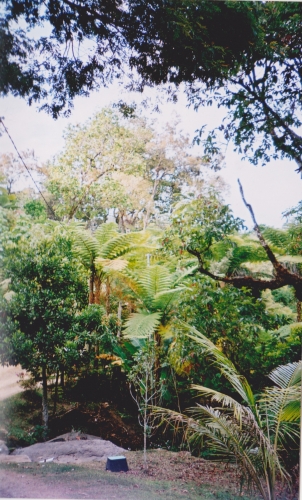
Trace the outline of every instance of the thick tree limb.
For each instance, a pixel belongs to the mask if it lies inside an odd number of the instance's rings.
[[[240,191],[243,201],[250,213],[254,224],[254,229],[261,245],[265,251],[269,260],[272,263],[274,271],[274,278],[270,280],[263,280],[255,278],[251,276],[237,276],[223,277],[215,275],[205,268],[201,252],[188,248],[187,251],[198,259],[199,264],[198,271],[214,280],[226,283],[231,284],[237,288],[247,287],[257,293],[267,289],[274,290],[287,285],[292,286],[295,290],[296,297],[298,301],[302,301],[302,276],[291,272],[283,265],[279,262],[263,236],[258,225],[251,205],[248,204],[244,196],[243,189],[239,179],[238,180]]]

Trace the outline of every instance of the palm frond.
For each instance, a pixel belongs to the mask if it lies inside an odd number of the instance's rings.
[[[227,379],[245,402],[255,411],[255,399],[251,388],[245,377],[239,374],[231,361],[203,334],[193,327],[183,322],[178,321],[176,325],[191,338],[204,347],[205,354],[212,358],[212,362]]]
[[[175,431],[184,430],[186,440],[197,446],[201,443],[203,438],[206,437],[211,450],[219,458],[237,463],[244,471],[247,477],[251,478],[265,499],[268,497],[262,483],[263,471],[257,456],[252,452],[254,447],[258,444],[256,437],[249,433],[244,433],[239,425],[231,418],[226,414],[217,409],[201,405],[197,407],[189,410],[190,416],[187,416],[174,411],[161,408],[155,408],[154,413],[163,422],[172,425]],[[270,442],[265,442],[270,447]],[[282,469],[280,465],[281,473]]]
[[[241,426],[242,419],[246,412],[246,407],[242,405],[232,397],[222,393],[210,388],[194,384],[191,384],[191,388],[197,391],[199,397],[209,397],[211,402],[219,403],[224,407],[229,407],[233,412],[235,419],[239,421]]]
[[[299,427],[298,423],[300,419],[301,407],[300,409],[301,399],[301,370],[302,362],[298,363],[292,363],[276,368],[268,377],[277,385],[265,389],[259,402],[260,410],[267,424],[271,437],[274,441],[275,448],[281,445],[285,445],[289,440],[299,440]]]
[[[293,386],[301,384],[301,379],[302,361],[298,362],[295,362],[280,366],[273,370],[268,376],[276,385],[284,389]]]

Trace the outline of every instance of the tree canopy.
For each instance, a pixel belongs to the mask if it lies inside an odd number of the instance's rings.
[[[197,108],[202,105],[211,105],[214,101],[229,111],[224,123],[204,140],[206,153],[211,154],[219,149],[219,140],[233,140],[237,151],[254,163],[265,163],[272,158],[290,158],[297,163],[299,173],[302,169],[302,139],[299,133],[301,105],[301,2],[248,2],[189,0],[130,0],[126,2],[111,0],[101,3],[95,0],[87,2],[66,0],[26,2],[22,0],[2,1],[5,5],[0,25],[1,65],[0,93],[25,96],[29,103],[37,101],[56,118],[62,113],[69,113],[75,95],[87,95],[94,89],[107,85],[115,78],[123,79],[125,85],[142,90],[145,85],[167,84],[172,94],[179,84],[184,83],[190,102]],[[41,26],[47,34],[40,35]]]

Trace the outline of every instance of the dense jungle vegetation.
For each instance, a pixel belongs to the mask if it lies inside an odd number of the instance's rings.
[[[281,476],[287,481],[298,460],[301,333],[301,206],[293,210],[282,230],[255,225],[256,232],[247,231],[242,220],[235,217],[223,199],[224,186],[218,175],[209,174],[207,158],[192,154],[188,139],[171,124],[159,132],[137,113],[126,116],[117,110],[104,109],[86,122],[66,130],[64,150],[46,165],[39,165],[29,153],[24,154],[28,167],[39,185],[40,193],[29,188],[18,191],[17,182],[23,167],[14,155],[1,155],[0,239],[1,277],[1,322],[0,351],[2,363],[20,364],[32,377],[22,383],[32,390],[32,405],[41,404],[42,412],[22,435],[22,444],[52,436],[73,426],[92,433],[101,432],[93,417],[109,405],[112,419],[129,425],[131,446],[135,448],[150,446],[187,447],[194,453],[208,458],[219,457],[237,462],[246,478],[254,483],[264,498],[273,498],[276,478]],[[129,446],[126,437],[109,434],[118,444]],[[35,387],[39,381],[42,389],[40,394]],[[136,426],[138,416],[141,429]],[[265,478],[266,486],[258,478]]]

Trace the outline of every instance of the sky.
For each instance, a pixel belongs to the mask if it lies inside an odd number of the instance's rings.
[[[225,200],[231,207],[236,217],[240,217],[245,220],[248,227],[252,227],[250,216],[241,198],[238,187],[237,179],[240,178],[247,202],[252,205],[258,223],[281,228],[286,221],[282,215],[287,209],[296,205],[302,198],[302,178],[295,172],[296,166],[295,162],[286,160],[272,161],[264,167],[251,165],[248,161],[242,161],[239,155],[233,152],[231,143],[226,153],[225,166],[219,173],[227,183],[227,189],[224,196]],[[138,103],[147,96],[156,104],[158,95],[156,89],[148,89],[144,95],[124,93],[117,83],[110,87],[93,93],[88,97],[77,97],[74,102],[74,108],[70,117],[55,120],[43,111],[39,112],[34,104],[30,108],[24,100],[10,96],[0,99],[0,114],[19,151],[34,150],[36,155],[41,162],[49,160],[63,149],[64,145],[63,132],[69,124],[83,123],[102,107],[107,106],[122,99],[128,102],[134,101]],[[192,141],[197,129],[206,124],[212,127],[219,125],[224,115],[224,110],[218,110],[213,107],[207,108],[201,108],[196,112],[192,108],[188,109],[185,95],[181,95],[177,103],[164,103],[160,105],[161,112],[152,116],[162,124],[173,121],[176,113],[179,117],[182,131],[188,134]],[[15,151],[7,136],[4,132],[0,138],[0,154]],[[202,155],[202,148],[195,147],[196,154]],[[147,117],[150,111],[146,111]]]

